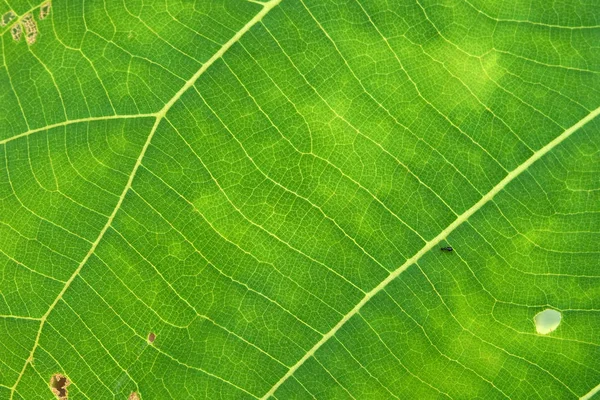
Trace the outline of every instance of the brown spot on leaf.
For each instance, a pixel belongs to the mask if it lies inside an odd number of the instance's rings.
[[[152,332],[150,333],[149,333],[148,337],[147,341],[151,344],[155,341],[156,337],[156,334]]]
[[[2,15],[1,19],[0,20],[0,26],[3,26],[1,27],[8,25],[12,20],[16,18],[16,14],[11,10]]]
[[[52,376],[50,382],[50,386],[51,390],[59,400],[68,400],[68,392],[67,388],[71,383],[66,376],[58,373]]]
[[[40,6],[39,19],[42,20],[46,18],[49,15],[51,6],[51,2],[46,2]]]
[[[133,392],[129,395],[128,400],[140,400],[140,397],[137,392]]]

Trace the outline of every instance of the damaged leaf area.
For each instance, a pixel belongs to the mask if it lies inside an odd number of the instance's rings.
[[[10,32],[14,41],[19,42],[24,32],[27,45],[33,45],[36,41],[39,33],[38,29],[38,25],[32,13],[29,12],[19,18],[12,9],[3,14],[0,20],[0,26],[10,26]],[[39,12],[38,16],[40,21],[46,18],[50,14],[51,2],[46,2],[39,6]]]
[[[154,343],[154,342],[156,338],[156,334],[151,332],[151,333],[148,334],[148,339],[147,339],[150,344]]]
[[[138,393],[137,392],[133,392],[129,395],[128,400],[141,400],[141,399]]]
[[[30,45],[35,43],[38,33],[37,25],[32,15],[33,14],[27,14],[22,18],[21,23],[25,31],[26,42]]]
[[[13,10],[11,10],[2,15],[2,16],[0,19],[0,26],[4,27],[5,26],[7,25],[17,17]]]
[[[57,399],[62,400],[68,400],[68,387],[71,383],[65,375],[59,374],[54,374],[50,381],[50,387],[52,392],[56,397]]]
[[[209,0],[6,0],[0,8],[0,399],[252,399],[486,399],[591,399],[600,395],[600,96],[600,2],[592,0]]]
[[[18,24],[13,25],[11,29],[10,29],[13,40],[18,42],[20,39],[22,35],[23,30],[21,24],[17,23]]]
[[[39,13],[39,19],[42,20],[46,18],[50,13],[51,6],[51,2],[46,2],[40,6]]]

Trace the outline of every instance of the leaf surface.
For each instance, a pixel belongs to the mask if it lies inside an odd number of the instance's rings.
[[[600,390],[600,261],[599,97],[600,91],[599,6],[569,0],[557,4],[522,0],[313,1],[309,0],[234,1],[128,0],[35,2],[14,0],[0,4],[2,41],[0,88],[0,398],[138,399],[259,398],[293,399],[486,398],[589,398]],[[539,314],[548,309],[560,312],[560,322],[551,333],[539,334]]]

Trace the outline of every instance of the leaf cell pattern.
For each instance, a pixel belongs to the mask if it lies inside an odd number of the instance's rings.
[[[511,0],[368,0],[210,0],[57,0],[40,3],[30,0],[0,2],[2,45],[0,82],[0,398],[139,399],[223,399],[589,398],[600,390],[600,256],[599,104],[600,94],[600,7],[595,2]],[[548,335],[536,334],[534,316],[548,307],[562,314],[560,326]]]

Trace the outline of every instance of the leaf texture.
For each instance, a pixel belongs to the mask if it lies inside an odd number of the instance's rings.
[[[600,178],[600,101],[600,7],[592,1],[367,0],[250,0],[57,0],[41,3],[13,0],[0,3],[2,41],[0,95],[0,398],[15,399],[218,399],[268,398],[277,399],[590,398],[600,390]],[[549,334],[537,334],[534,317],[547,308],[561,312],[560,325]]]

